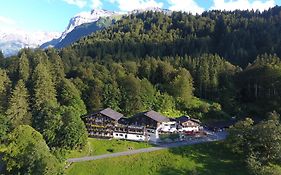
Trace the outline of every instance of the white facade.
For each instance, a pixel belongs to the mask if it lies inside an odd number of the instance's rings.
[[[157,130],[165,132],[170,132],[172,133],[177,131],[177,122],[173,121],[169,121],[171,122],[165,122],[161,123],[159,127],[158,126]]]
[[[122,139],[136,141],[146,141],[146,137],[144,135],[138,134],[128,133],[114,132],[113,134],[113,138],[118,139]]]
[[[152,142],[156,143],[159,139],[159,134],[158,130],[150,129],[146,129],[147,140],[151,142]]]
[[[178,131],[183,132],[189,132],[193,131],[194,132],[198,132],[200,130],[199,126],[186,126],[188,127],[183,127],[178,129]]]
[[[199,123],[191,120],[187,121],[183,123],[182,122],[180,126],[179,124],[179,131],[182,132],[186,131],[188,132],[190,131],[197,132],[199,131],[201,127]]]
[[[146,129],[144,133],[144,134],[127,133],[121,132],[114,132],[113,134],[113,138],[117,139],[121,139],[135,141],[146,141],[153,142],[155,143],[159,141],[159,132],[157,130],[151,129]]]

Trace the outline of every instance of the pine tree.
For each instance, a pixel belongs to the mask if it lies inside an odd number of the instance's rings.
[[[44,64],[40,63],[39,63],[35,69],[33,76],[34,90],[34,95],[33,99],[34,103],[34,107],[33,109],[35,112],[42,111],[45,107],[49,105],[54,107],[57,106],[56,92],[55,87],[50,74]]]
[[[143,111],[150,109],[152,109],[156,101],[156,91],[152,84],[146,79],[144,79],[140,81],[140,85],[141,87],[140,92],[140,96],[142,104],[142,107]]]
[[[92,112],[100,109],[104,106],[102,104],[102,100],[103,84],[104,86],[103,82],[98,79],[94,79],[93,82],[90,83],[93,85],[89,86],[88,93],[88,101],[86,101],[88,111]]]
[[[117,111],[120,111],[120,107],[119,106],[121,99],[121,93],[117,83],[114,80],[113,82],[105,84],[103,90],[103,103],[104,107],[109,107]]]
[[[81,95],[79,91],[76,87],[71,81],[67,79],[63,79],[61,83],[59,84],[58,95],[59,93],[58,99],[61,105],[68,107],[72,107],[76,112],[79,115],[77,116],[81,116],[87,113],[85,104],[81,98]]]
[[[178,74],[174,79],[171,84],[172,93],[174,97],[175,97],[180,101],[184,103],[185,105],[189,102],[193,95],[193,82],[192,78],[190,74],[186,69],[182,68],[178,71]]]
[[[0,52],[0,60],[3,60],[4,58],[3,52],[1,50]]]
[[[20,125],[27,124],[25,125],[31,124],[31,114],[29,110],[29,105],[28,101],[29,95],[28,97],[28,92],[24,84],[23,80],[19,80],[17,84],[11,94],[11,96],[9,102],[8,108],[6,112],[7,117],[10,119],[13,128],[14,128]]]
[[[55,85],[57,85],[62,81],[65,76],[64,69],[64,65],[61,58],[56,52],[57,51],[52,48],[49,48],[47,51],[48,56],[51,64],[50,71],[53,78],[54,79],[52,79]]]
[[[25,52],[23,52],[19,59],[19,65],[18,69],[19,79],[22,79],[25,83],[28,80],[30,73],[29,61]]]
[[[11,82],[5,70],[0,69],[0,113],[4,114],[7,108],[8,102],[8,98],[11,85]]]
[[[80,115],[74,108],[70,107],[68,108],[67,108],[62,116],[62,119],[63,123],[62,128],[60,132],[59,146],[68,149],[73,149],[80,148],[86,145],[87,141],[87,137],[88,137],[86,128],[83,121],[81,119],[79,115]]]
[[[56,96],[56,92],[55,87],[50,74],[44,64],[39,63],[35,69],[33,76],[34,89],[33,104],[33,125],[37,130],[41,132],[49,146],[56,146],[58,137],[57,138],[57,134],[60,128],[62,123],[61,118],[61,111],[57,102]]]
[[[10,122],[8,118],[4,115],[0,114],[0,146],[5,139],[6,139],[7,135],[10,130],[11,126],[10,128]]]

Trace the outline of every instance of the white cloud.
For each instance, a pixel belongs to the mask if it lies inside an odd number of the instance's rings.
[[[14,20],[3,16],[0,16],[0,24],[3,25],[15,25],[16,23]]]
[[[2,16],[0,16],[0,31],[11,31],[17,28],[18,22],[15,21],[15,20]]]
[[[194,1],[196,0],[168,0],[168,2],[171,6],[169,8],[170,10],[177,11],[182,11],[189,12],[193,14],[197,14],[195,13],[201,14],[204,10],[205,9],[201,7]]]
[[[120,10],[123,11],[131,11],[137,9],[145,9],[149,8],[154,7],[162,8],[164,4],[160,2],[158,2],[154,0],[109,0],[109,2],[113,3],[117,3]]]
[[[209,9],[215,9],[231,11],[238,9],[241,10],[258,10],[262,11],[266,10],[271,7],[274,7],[276,4],[274,0],[268,0],[264,1],[260,0],[255,0],[250,2],[250,0],[231,0],[227,1],[223,0],[214,0],[212,7]]]
[[[100,1],[102,0],[92,0],[92,8],[95,9],[101,9],[103,5],[104,4]]]
[[[77,7],[82,8],[86,6],[87,2],[86,0],[62,0],[65,2],[72,5],[79,6]]]

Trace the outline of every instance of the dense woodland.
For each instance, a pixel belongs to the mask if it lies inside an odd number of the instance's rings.
[[[81,116],[102,108],[110,107],[130,117],[135,113],[152,109],[170,117],[177,117],[187,114],[200,119],[205,122],[217,120],[226,120],[232,117],[239,119],[247,117],[265,119],[266,113],[274,111],[281,113],[280,103],[281,83],[281,60],[280,33],[281,7],[276,7],[265,12],[243,11],[227,12],[215,11],[205,12],[201,15],[194,16],[190,14],[175,12],[168,14],[156,12],[146,12],[125,17],[112,26],[83,39],[69,47],[60,50],[50,49],[42,50],[22,49],[16,57],[4,58],[0,54],[0,143],[6,146],[3,158],[7,174],[59,174],[63,172],[61,164],[64,160],[64,155],[67,150],[78,149],[84,146],[87,141],[87,134]],[[274,158],[274,163],[280,161]]]
[[[219,55],[231,63],[244,68],[255,60],[257,56],[265,53],[272,54],[277,54],[280,58],[281,54],[280,44],[281,40],[280,34],[281,26],[280,22],[281,16],[281,7],[277,6],[262,13],[258,11],[235,11],[231,12],[223,11],[211,11],[205,12],[201,15],[195,15],[178,12],[173,12],[171,15],[158,12],[157,13],[151,12],[130,15],[119,21],[114,25],[106,30],[103,30],[81,40],[74,47],[80,55],[86,55],[102,59],[111,57],[115,60],[124,60],[138,58],[144,58],[148,56],[156,57],[173,56],[171,57],[188,55],[193,56],[199,56],[205,53],[215,54]]]

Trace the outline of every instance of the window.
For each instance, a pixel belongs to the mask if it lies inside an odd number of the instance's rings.
[[[123,134],[120,134],[121,137],[123,137]]]
[[[115,135],[118,136],[118,134]]]

